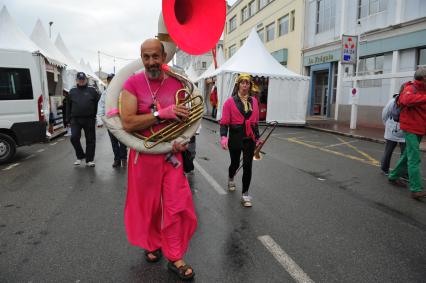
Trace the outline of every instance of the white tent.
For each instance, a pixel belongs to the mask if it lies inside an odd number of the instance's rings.
[[[15,51],[33,54],[35,63],[38,67],[37,77],[39,77],[39,82],[32,82],[39,84],[42,90],[43,100],[43,109],[46,114],[50,112],[46,71],[45,60],[46,58],[52,65],[57,63],[49,53],[38,46],[22,31],[11,17],[5,5],[3,7],[0,13],[0,56],[8,56],[8,51]],[[48,120],[49,116],[47,114],[46,119]],[[30,65],[32,63],[26,62]],[[2,61],[0,60],[0,65]]]
[[[204,73],[202,74],[195,80],[198,84],[198,89],[199,87],[200,92],[203,96],[205,103],[204,102],[205,109],[205,113],[211,111],[211,107],[209,102],[209,94],[205,92],[208,91],[204,88],[206,87],[205,80],[208,78],[212,77],[214,75],[212,75],[216,69],[213,61]],[[225,60],[222,48],[218,48],[217,51],[216,55],[217,65],[219,67],[224,64]]]
[[[65,72],[64,73],[64,89],[68,90],[68,91],[75,85],[76,73],[82,70],[79,64],[72,56],[65,44],[60,34],[59,33],[55,41],[55,45],[57,48],[64,56],[67,60],[67,68]]]
[[[67,60],[60,52],[49,38],[40,20],[40,18],[36,23],[30,36],[31,40],[38,46],[42,48],[44,50],[48,52],[50,60],[55,61],[57,66],[64,67],[67,65]]]
[[[240,49],[226,62],[211,75],[217,75],[218,100],[219,100],[217,119],[221,119],[221,109],[224,102],[232,93],[237,75],[239,73],[248,73],[255,76],[264,76],[269,78],[268,95],[267,112],[266,121],[277,121],[284,124],[304,125],[306,122],[305,118],[306,116],[309,84],[310,80],[309,77],[299,75],[287,69],[277,62],[273,56],[267,51],[257,34],[256,30],[253,28],[249,36]]]

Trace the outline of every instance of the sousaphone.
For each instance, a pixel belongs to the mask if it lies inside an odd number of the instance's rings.
[[[181,81],[184,87],[178,91],[186,93],[184,100],[180,101],[176,92],[176,102],[190,106],[190,118],[184,122],[177,122],[163,121],[168,124],[158,133],[154,133],[149,137],[144,137],[137,133],[128,133],[123,129],[120,117],[120,93],[125,82],[129,77],[143,68],[142,59],[137,59],[127,65],[118,72],[109,85],[105,101],[105,108],[106,116],[102,117],[107,128],[123,143],[139,152],[151,154],[157,154],[170,152],[175,141],[181,143],[188,142],[200,125],[204,107],[202,97],[191,81],[175,72],[165,65],[163,69],[167,74]],[[157,38],[163,43],[167,55],[166,64],[173,58],[176,50],[176,45],[182,50],[191,55],[199,55],[205,53],[214,48],[223,31],[226,17],[226,0],[162,0],[162,13],[159,18]]]

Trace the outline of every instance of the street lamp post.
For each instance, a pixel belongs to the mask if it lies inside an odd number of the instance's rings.
[[[49,24],[49,37],[51,40],[51,28],[54,22],[52,21],[50,21]]]

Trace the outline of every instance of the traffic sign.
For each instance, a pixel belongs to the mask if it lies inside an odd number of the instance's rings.
[[[356,64],[357,48],[358,38],[355,36],[343,35],[342,38],[342,47],[341,45],[342,52],[341,63],[350,64]]]

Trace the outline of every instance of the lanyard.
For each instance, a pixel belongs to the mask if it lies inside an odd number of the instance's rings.
[[[165,80],[165,76],[164,75],[160,85],[154,93],[152,90],[149,81],[146,74],[145,75],[145,79],[152,98],[153,103],[154,111],[157,111],[159,108],[160,110],[159,103],[157,100],[157,94],[160,89],[162,86]]]

